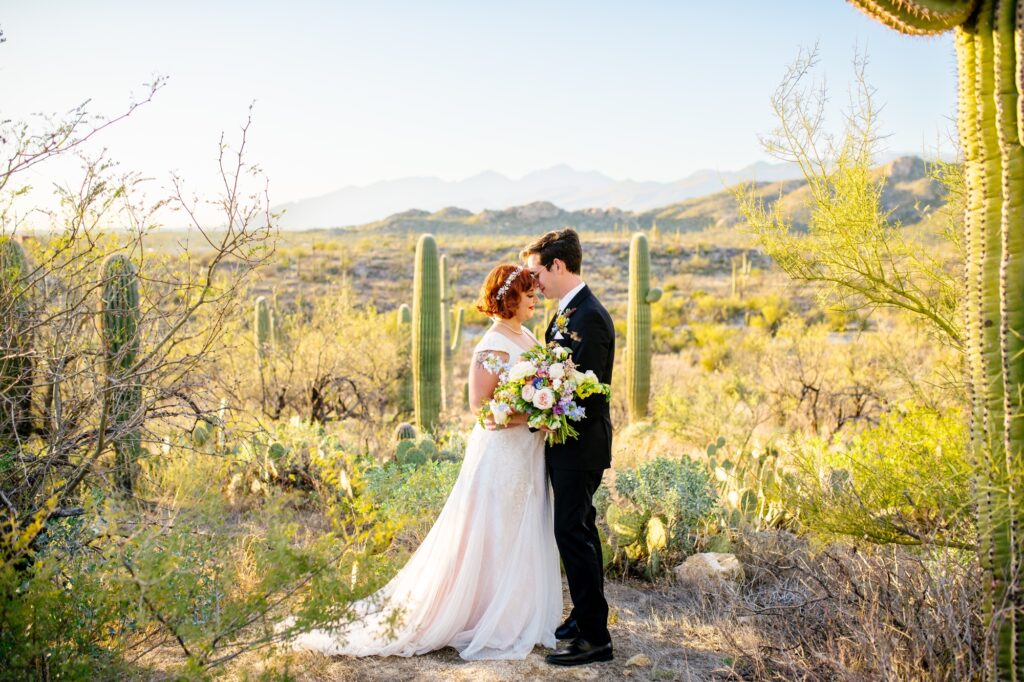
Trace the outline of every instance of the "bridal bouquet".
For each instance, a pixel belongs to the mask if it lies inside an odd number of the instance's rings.
[[[494,392],[493,398],[482,406],[479,419],[481,425],[489,415],[498,426],[507,423],[513,411],[528,414],[528,425],[534,428],[548,427],[547,440],[549,444],[559,444],[579,435],[569,421],[579,421],[585,417],[585,410],[575,402],[598,393],[610,397],[610,385],[599,382],[593,371],[580,372],[571,359],[569,349],[552,343],[547,346],[537,345],[522,354],[517,363],[505,362],[493,355],[487,357],[483,364],[487,370],[499,376],[499,383]]]

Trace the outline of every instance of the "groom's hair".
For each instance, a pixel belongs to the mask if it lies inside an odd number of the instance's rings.
[[[571,228],[566,228],[562,230],[552,231],[547,233],[530,244],[521,252],[521,256],[524,260],[532,254],[537,254],[542,265],[548,270],[556,258],[563,261],[570,272],[576,274],[580,274],[582,262],[582,250],[578,234]]]

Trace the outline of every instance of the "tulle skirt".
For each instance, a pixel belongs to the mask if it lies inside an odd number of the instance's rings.
[[[327,654],[360,656],[381,655],[413,656],[451,645],[465,659],[524,659],[537,643],[552,648],[555,644],[553,632],[561,618],[563,604],[558,556],[553,531],[552,498],[545,468],[543,433],[532,433],[525,425],[491,432],[476,426],[470,436],[462,468],[452,491],[431,531],[400,572],[375,595],[354,605],[360,619],[337,630],[316,630],[300,635],[292,643],[293,648],[320,651]]]

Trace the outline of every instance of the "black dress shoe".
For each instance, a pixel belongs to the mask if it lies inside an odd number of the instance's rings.
[[[581,633],[575,618],[568,618],[565,622],[558,626],[554,632],[556,639],[563,640],[574,639],[580,636]]]
[[[601,645],[592,645],[580,636],[567,647],[546,656],[546,662],[553,665],[566,666],[572,666],[613,660],[613,652],[611,642]]]

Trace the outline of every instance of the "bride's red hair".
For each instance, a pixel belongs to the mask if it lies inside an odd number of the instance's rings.
[[[488,316],[509,319],[513,316],[520,302],[521,296],[536,287],[535,281],[531,272],[524,267],[512,264],[500,264],[491,270],[483,283],[476,306],[478,310]],[[519,274],[512,278],[500,299],[498,297],[499,292],[517,268],[521,268]]]

